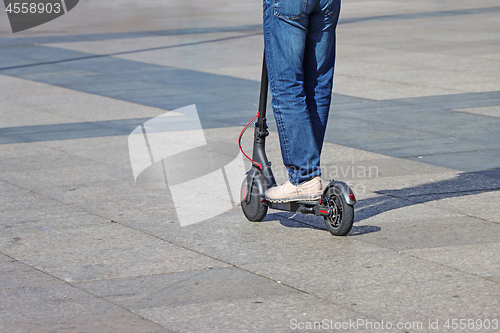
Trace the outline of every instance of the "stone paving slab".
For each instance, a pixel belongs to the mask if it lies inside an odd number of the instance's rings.
[[[133,315],[126,311],[117,311],[116,313],[109,312],[102,315],[100,314],[93,315],[79,313],[62,317],[45,318],[28,321],[5,322],[0,325],[0,329],[10,332],[24,332],[29,333],[34,331],[42,333],[48,333],[61,331],[62,332],[70,330],[82,332],[93,332],[100,331],[114,333],[129,332],[162,333],[166,333],[173,332],[140,316]]]
[[[44,196],[25,189],[20,188],[16,186],[4,182],[0,182],[0,190],[2,194],[1,205],[3,211],[8,210],[12,210],[40,208],[50,206],[56,206],[60,204],[59,202],[48,198]]]
[[[7,145],[0,145],[0,152],[5,159],[0,170],[3,172],[21,172],[31,170],[40,170],[58,168],[69,168],[79,166],[89,165],[90,160],[71,155],[61,151],[40,145],[31,143],[20,144],[15,147]]]
[[[0,291],[2,301],[0,306],[1,312],[0,328],[5,331],[16,332],[32,332],[32,330],[39,332],[63,331],[69,329],[89,332],[97,328],[107,332],[124,332],[121,330],[138,330],[146,332],[167,332],[169,331],[124,309],[68,285],[63,284],[54,286],[40,286],[32,288],[13,289]]]
[[[76,284],[81,288],[134,311],[162,306],[172,307],[193,304],[203,304],[215,302],[250,299],[263,299],[287,296],[296,296],[302,293],[270,280],[233,267],[220,268],[191,271],[177,273],[138,277],[126,279],[103,280],[98,282],[82,283]],[[134,293],[123,293],[123,290],[134,290],[138,284],[145,286]]]
[[[350,274],[346,280],[346,288],[356,284],[357,279],[363,280],[363,286],[366,282],[358,270],[353,273],[353,265],[361,267],[368,266],[376,262],[385,263],[380,267],[385,267],[392,260],[405,260],[401,257],[393,252],[387,251],[383,248],[394,246],[387,244],[389,238],[380,241],[380,248],[367,249],[367,252],[358,252],[360,248],[366,248],[366,243],[362,245],[357,242],[353,243],[349,246],[345,243],[332,243],[328,233],[312,229],[293,229],[281,231],[280,235],[285,236],[284,232],[291,236],[286,236],[278,244],[273,244],[267,239],[258,239],[257,237],[263,237],[267,235],[277,234],[282,226],[275,223],[266,222],[258,224],[261,230],[252,234],[246,233],[242,233],[246,228],[238,232],[238,234],[251,238],[246,241],[228,242],[223,239],[234,239],[234,236],[230,236],[230,230],[228,226],[217,223],[218,227],[214,226],[210,227],[218,232],[212,235],[220,237],[210,242],[204,242],[200,244],[194,244],[199,237],[192,234],[196,226],[193,226],[190,233],[193,238],[190,247],[193,246],[199,251],[220,257],[226,255],[223,253],[232,253],[226,260],[232,260],[237,266],[245,268],[260,275],[268,275],[273,279],[278,279],[283,283],[294,286],[300,289],[310,292],[312,287],[328,290],[330,288],[324,286],[339,285],[339,277],[344,275],[336,270],[345,270]],[[410,284],[404,286],[401,292],[407,288],[413,289],[427,279],[431,279],[439,285],[440,278],[438,267],[431,264],[429,268],[420,267],[416,267],[414,272],[408,270],[407,263],[402,264],[401,274],[409,274],[404,280]],[[314,237],[316,241],[313,248],[318,249],[323,247],[328,248],[331,255],[330,259],[327,257],[316,256],[312,259],[308,254],[312,245],[307,241]],[[460,290],[460,286],[465,283],[460,280],[454,284],[452,288],[445,291],[439,292],[433,289],[432,293],[425,297],[430,298],[437,295],[443,295],[453,291]],[[382,280],[386,280],[391,277],[397,280],[399,279],[393,272],[380,272],[384,277],[377,278],[373,277],[373,273],[369,273],[376,283]],[[427,237],[425,233],[415,233],[416,242],[422,241],[422,238]],[[462,243],[465,240],[455,235],[450,235],[450,240],[455,236],[458,243]],[[384,260],[378,260],[372,259],[374,255],[386,256]],[[392,307],[394,313],[399,313],[396,309],[398,302],[393,299],[394,303]],[[187,233],[185,237],[178,237],[177,241],[181,241],[186,245]],[[485,233],[492,233],[492,239],[495,239],[495,228],[490,231],[485,230]],[[325,244],[318,243],[319,237],[323,233]],[[305,235],[302,243],[296,235],[299,233]],[[290,241],[294,241],[294,248],[287,244],[287,240],[291,237]],[[424,312],[421,317],[430,316],[431,312]],[[456,274],[452,271],[445,268],[447,274]],[[472,237],[474,241],[481,240],[481,237]],[[408,243],[402,240],[401,243],[411,247]],[[249,263],[249,256],[256,261]],[[450,219],[450,228],[454,225],[452,219]],[[330,278],[335,280],[335,283],[328,282]],[[466,297],[473,297],[472,294],[466,293]],[[402,229],[399,234],[409,232]],[[424,243],[419,246],[427,247],[430,246]],[[479,307],[472,311],[478,311],[483,308]],[[258,258],[258,253],[264,256],[263,258]],[[274,233],[268,228],[277,229]],[[213,246],[220,246],[220,251]],[[367,239],[366,242],[370,243],[372,239]],[[365,292],[371,289],[368,285]],[[384,224],[376,223],[384,228]],[[451,298],[457,295],[447,295]],[[270,248],[266,251],[266,244]],[[313,294],[320,294],[319,290]],[[441,238],[438,243],[443,243]],[[348,289],[343,289],[342,294]],[[442,227],[442,221],[438,225]],[[289,262],[293,257],[293,263]],[[173,235],[172,231],[167,234]],[[250,251],[249,244],[253,250]],[[335,298],[336,304],[339,300]],[[432,244],[432,239],[428,241]],[[358,290],[360,286],[354,288]],[[450,311],[447,315],[452,315]],[[231,228],[237,228],[236,225]],[[225,248],[230,251],[224,251]],[[352,253],[353,250],[358,253]],[[335,245],[339,246],[338,250]],[[386,286],[390,285],[389,281]],[[417,264],[417,260],[413,263]],[[457,276],[461,276],[461,272]],[[419,274],[423,274],[420,278]],[[493,283],[491,286],[495,288]],[[255,240],[250,240],[255,237]],[[411,234],[409,238],[411,241]],[[292,279],[293,283],[289,280]],[[442,301],[441,297],[438,298]]]
[[[474,216],[489,221],[500,223],[500,216],[498,208],[495,204],[499,198],[500,193],[497,191],[491,191],[493,192],[476,193],[466,196],[451,198],[445,198],[438,201],[438,204],[442,207],[446,209],[471,216]]]
[[[23,231],[2,234],[0,244],[3,253],[16,258],[22,258],[22,261],[62,280],[70,282],[129,276],[136,276],[225,266],[227,265],[207,257],[199,256],[195,252],[167,243],[149,235],[142,235],[134,230],[115,223],[58,229]]]
[[[1,178],[4,181],[22,187],[22,189],[16,189],[11,185],[3,185],[7,190],[12,188],[14,193],[22,193],[28,198],[40,198],[40,202],[57,204],[61,201],[68,203],[74,201],[81,202],[85,200],[97,201],[106,199],[103,197],[92,196],[92,192],[96,192],[92,188],[93,183],[96,187],[98,183],[104,191],[112,191],[114,200],[121,196],[122,197],[132,195],[133,185],[129,183],[133,180],[133,176],[121,169],[111,165],[106,165],[94,162],[81,167],[43,169],[33,170],[28,170],[21,172],[10,172],[2,173]],[[116,190],[116,186],[130,188],[130,193],[124,193]],[[88,197],[82,197],[80,191],[87,191]],[[40,195],[57,200],[55,201],[49,201]],[[114,186],[114,190],[110,190],[110,186]],[[127,199],[133,201],[132,197]],[[23,202],[18,202],[21,206]]]
[[[416,257],[428,260],[450,267],[476,275],[495,282],[500,280],[499,273],[499,260],[497,255],[500,244],[483,242],[482,244],[475,244],[464,246],[445,246],[432,249],[418,249],[404,250],[404,252]],[[472,256],[476,260],[469,260]]]
[[[81,138],[69,141],[46,141],[38,145],[40,146],[49,147],[69,154],[77,156],[88,161],[97,162],[112,166],[116,169],[125,170],[129,171],[130,167],[130,161],[122,158],[130,153],[127,146],[127,140],[122,136],[109,136],[107,137],[101,137]],[[76,144],[75,140],[79,142]]]
[[[499,107],[497,106],[494,106],[490,107],[480,107],[476,108],[460,109],[455,110],[458,111],[463,111],[465,112],[479,114],[487,116],[496,117],[500,117]]]
[[[109,223],[108,219],[88,212],[82,209],[66,205],[60,203],[59,205],[43,207],[38,207],[31,209],[15,209],[2,211],[2,218],[0,226],[5,232],[14,232],[35,229],[46,231],[53,231],[54,229],[81,225],[88,225],[105,223]]]
[[[466,276],[458,276],[452,271],[443,270],[442,276],[432,275],[427,278],[423,278],[416,283],[380,283],[376,286],[350,287],[341,291],[341,296],[327,289],[322,288],[323,293],[318,290],[318,295],[332,294],[344,302],[354,302],[356,310],[374,316],[384,316],[394,322],[400,321],[404,322],[411,318],[411,322],[424,322],[423,329],[408,329],[412,331],[432,332],[433,330],[424,325],[429,321],[438,319],[443,324],[448,319],[457,316],[464,318],[497,317],[498,291],[495,283],[478,278]],[[437,271],[437,267],[430,264],[428,268],[421,268],[423,272]],[[350,285],[357,285],[354,278]],[[387,290],[391,290],[388,296]]]
[[[410,214],[406,221],[402,222],[400,217],[396,222],[391,217],[385,218],[385,213],[383,216],[379,216],[361,221],[355,225],[358,226],[367,225],[380,227],[380,231],[366,234],[359,237],[363,241],[399,251],[424,248],[429,251],[436,247],[457,245],[455,246],[464,246],[470,244],[481,244],[485,242],[498,242],[498,228],[490,222],[482,221],[475,218],[460,216],[456,217],[424,218]],[[480,261],[481,255],[471,255],[468,259],[475,258]],[[402,209],[400,214],[405,214]]]
[[[500,152],[498,150],[488,149],[480,151],[448,153],[446,155],[447,159],[437,158],[434,156],[427,156],[423,157],[425,163],[432,163],[439,159],[438,163],[440,166],[449,167],[460,168],[460,170],[472,172],[491,169],[495,169],[499,166],[497,160],[500,156]],[[481,160],[480,164],[476,163]]]
[[[202,332],[214,330],[221,331],[256,332],[289,332],[301,328],[306,331],[333,330],[344,325],[344,329],[336,330],[345,332],[358,329],[364,332],[376,332],[376,329],[364,329],[368,322],[375,322],[370,318],[364,317],[358,313],[344,309],[321,299],[308,295],[289,295],[270,298],[257,298],[245,300],[233,300],[229,302],[213,302],[209,304],[182,305],[169,307],[165,306],[139,310],[140,314],[173,330],[183,332]],[[396,329],[386,329],[385,332],[403,332]],[[360,325],[356,326],[359,320]]]
[[[350,309],[365,313],[372,317],[386,316],[387,320],[396,321],[410,318],[416,321],[422,321],[437,317],[446,318],[454,315],[478,317],[487,313],[494,317],[498,300],[496,283],[460,272],[432,263],[422,261],[388,252],[378,252],[367,255],[351,257],[347,256],[336,257],[335,263],[328,265],[308,261],[296,266],[263,266],[255,263],[250,269],[262,274],[278,274],[284,283],[313,293]],[[367,283],[368,276],[372,283]]]
[[[45,273],[35,269],[9,257],[2,254],[0,257],[0,290],[36,287],[63,284],[63,282],[50,276]]]
[[[187,0],[180,4],[155,0],[139,4],[116,0],[112,2],[81,1],[71,13],[39,27],[13,35],[5,20],[0,20],[0,274],[0,331],[13,332],[278,332],[319,331],[315,328],[293,326],[293,322],[312,323],[328,319],[340,323],[359,319],[410,324],[407,328],[381,330],[385,332],[441,332],[447,318],[498,319],[499,295],[498,258],[500,166],[498,123],[500,99],[499,91],[498,4],[493,0],[441,2],[431,1],[345,1],[338,29],[336,78],[328,132],[323,154],[323,183],[333,178],[347,181],[357,192],[355,225],[347,237],[332,237],[321,218],[270,210],[262,223],[248,223],[238,206],[202,222],[181,228],[171,192],[163,178],[143,173],[135,184],[128,154],[128,134],[145,121],[185,105],[196,104],[208,145],[184,160],[182,177],[188,178],[212,157],[217,168],[233,158],[238,134],[256,112],[262,54],[261,3]],[[273,116],[269,114],[270,135],[266,147],[278,183],[286,180]],[[187,188],[194,209],[210,201],[211,189]],[[244,151],[251,152],[252,128],[243,139]],[[427,324],[439,318],[440,328],[434,331]],[[366,327],[342,331],[380,332]]]
[[[3,99],[7,100],[6,105],[16,106],[21,111],[27,107],[31,110],[36,109],[44,112],[39,113],[49,116],[47,113],[54,114],[53,118],[58,117],[55,115],[60,115],[64,122],[101,121],[136,118],[138,114],[145,118],[151,118],[166,112],[164,110],[126,102],[119,100],[87,94],[64,88],[57,87],[43,83],[31,82],[21,79],[3,76],[1,82],[5,83],[5,85],[0,93]],[[50,123],[45,117],[44,119],[37,119],[37,123],[23,123],[24,126],[33,125],[53,124],[57,123],[54,119],[50,119]],[[9,121],[22,121],[26,122],[30,119],[20,119],[16,118],[9,119]],[[4,114],[8,114],[9,108],[7,107],[1,110]],[[9,127],[15,127],[20,126],[15,123],[8,123]],[[29,89],[29,96],[26,95],[26,89]]]
[[[40,125],[50,125],[60,123],[66,123],[71,122],[71,118],[46,112],[32,106],[21,105],[17,101],[13,101],[10,97],[8,102],[4,102],[1,112],[2,116],[1,123],[2,127],[22,127]],[[24,117],[17,117],[14,119],[8,116],[15,112],[19,115]],[[2,98],[7,99],[7,96],[2,96]]]

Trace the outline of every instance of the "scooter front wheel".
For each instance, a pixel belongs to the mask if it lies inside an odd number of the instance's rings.
[[[341,189],[335,186],[330,186],[325,192],[323,197],[324,203],[330,210],[329,215],[324,217],[326,226],[332,235],[337,236],[344,236],[348,234],[353,226],[354,216],[354,206],[347,204],[347,203],[342,193]]]
[[[246,177],[242,184],[241,191],[241,205],[243,212],[245,216],[249,221],[256,222],[261,222],[267,214],[268,208],[261,200],[259,189],[253,183],[248,186],[248,180]],[[249,193],[246,192],[249,191]]]

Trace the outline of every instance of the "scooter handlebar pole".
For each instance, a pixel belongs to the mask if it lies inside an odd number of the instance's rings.
[[[265,139],[268,135],[266,120],[266,113],[268,90],[269,85],[267,68],[264,56],[262,71],[261,86],[259,105],[259,114],[257,123],[255,128],[253,152],[253,160],[260,164],[262,168],[261,168],[260,172],[263,176],[265,180],[265,184],[262,188],[266,189],[275,185],[276,183],[268,160],[265,151]]]
[[[262,70],[261,85],[259,107],[258,112],[259,110],[259,115],[258,119],[259,125],[262,125],[262,121],[266,116],[266,111],[268,95],[268,90],[269,84],[267,67],[265,58],[264,54]]]

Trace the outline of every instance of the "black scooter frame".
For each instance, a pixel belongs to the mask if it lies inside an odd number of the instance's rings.
[[[335,186],[337,194],[343,197],[345,204],[352,207],[356,202],[355,196],[349,186],[344,182],[332,180],[325,188],[321,199],[316,201],[296,201],[284,203],[274,203],[265,200],[264,192],[269,188],[275,186],[276,182],[272,172],[271,165],[267,158],[265,151],[265,145],[266,137],[269,135],[266,116],[269,83],[266,63],[264,57],[262,72],[258,119],[255,124],[254,139],[251,169],[247,172],[247,176],[242,189],[242,205],[247,204],[249,206],[252,200],[260,200],[259,204],[265,207],[265,211],[269,208],[285,211],[295,212],[305,214],[312,214],[317,216],[330,217],[334,214],[335,207],[328,203],[327,193],[331,193],[330,189]],[[249,219],[253,221],[261,221],[265,215],[260,213],[261,218],[252,219],[246,214]],[[258,191],[258,196],[251,194],[255,191]]]

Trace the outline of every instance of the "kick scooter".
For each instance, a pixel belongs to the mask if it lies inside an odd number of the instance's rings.
[[[296,201],[281,203],[270,202],[265,199],[264,193],[267,189],[276,185],[271,168],[271,164],[268,160],[265,151],[265,141],[269,133],[267,129],[266,115],[268,88],[268,78],[267,67],[264,58],[262,73],[260,96],[258,113],[246,126],[240,134],[238,142],[242,153],[252,162],[252,166],[242,184],[240,196],[243,213],[249,221],[258,222],[262,221],[267,214],[268,208],[305,214],[310,214],[323,217],[327,228],[333,236],[346,236],[353,226],[355,197],[350,187],[344,182],[332,180],[324,189],[320,199],[313,201]],[[248,127],[256,118],[252,158],[245,154],[241,146],[241,137]]]

